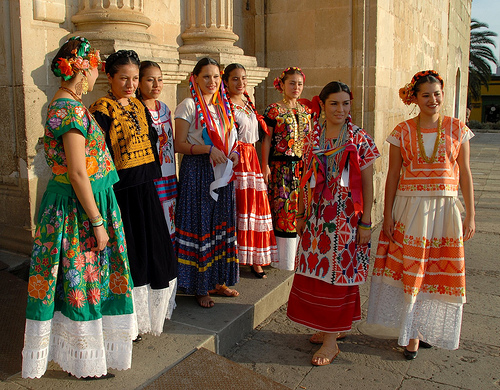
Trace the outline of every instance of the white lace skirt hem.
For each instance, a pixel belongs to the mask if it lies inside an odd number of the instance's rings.
[[[134,303],[134,309],[137,315],[138,328],[140,334],[149,333],[153,335],[158,336],[162,333],[165,319],[170,319],[174,309],[176,308],[175,298],[177,287],[177,277],[169,282],[169,287],[162,289],[153,289],[148,285],[138,287],[134,287],[133,291]]]
[[[383,283],[380,278],[372,278],[367,319],[367,323],[378,324],[390,328],[399,329],[399,335],[398,344],[402,346],[408,345],[410,339],[420,339],[436,347],[451,350],[458,349],[461,329],[463,304],[434,299],[429,294],[419,293],[414,303],[405,301],[403,289]]]
[[[103,316],[100,320],[86,321],[74,321],[55,311],[53,320],[41,321],[26,319],[25,340],[23,351],[22,378],[39,378],[45,373],[49,361],[54,361],[65,371],[78,378],[89,376],[101,376],[107,373],[108,368],[123,370],[130,368],[132,359],[132,341],[137,335],[137,326],[135,314],[129,314],[113,316]]]

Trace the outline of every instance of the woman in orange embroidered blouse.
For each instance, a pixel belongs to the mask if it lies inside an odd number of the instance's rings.
[[[400,90],[400,96],[405,104],[417,104],[420,110],[419,115],[397,125],[387,140],[390,144],[389,168],[385,191],[384,223],[379,242],[372,280],[367,321],[394,328],[400,328],[399,344],[405,346],[404,357],[409,360],[416,358],[419,346],[427,349],[431,345],[447,349],[458,349],[463,304],[465,300],[465,270],[463,242],[471,238],[475,231],[472,177],[469,164],[469,140],[473,135],[466,125],[457,119],[441,115],[444,82],[437,72],[431,70],[417,73],[409,84]],[[462,205],[457,197],[459,183],[464,198],[466,214],[463,223],[461,217]]]

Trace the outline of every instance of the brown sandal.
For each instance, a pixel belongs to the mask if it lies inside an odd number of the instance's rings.
[[[216,289],[212,290],[209,291],[210,294],[228,297],[235,297],[239,296],[239,292],[234,289],[230,289],[225,285],[219,285]]]
[[[337,347],[336,351],[335,349],[324,346],[322,346],[313,356],[312,361],[311,359],[311,364],[317,366],[322,366],[331,364],[335,358],[339,355],[340,351],[341,350]],[[320,363],[319,363],[318,359],[324,359],[324,362]]]

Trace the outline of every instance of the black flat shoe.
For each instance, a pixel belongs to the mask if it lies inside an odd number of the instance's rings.
[[[262,279],[266,276],[266,273],[264,271],[259,273],[260,272],[255,271],[255,270],[252,266],[250,269],[252,274],[257,277],[257,278]]]
[[[419,348],[429,349],[432,348],[432,345],[428,343],[421,340],[419,340]]]
[[[406,346],[403,352],[403,353],[403,354],[407,361],[408,360],[413,360],[417,357],[418,351],[410,351],[406,349]]]
[[[132,341],[135,343],[142,341],[142,337],[143,336],[139,335]]]

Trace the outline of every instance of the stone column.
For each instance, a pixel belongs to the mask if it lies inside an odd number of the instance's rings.
[[[197,61],[201,57],[209,56],[215,59],[224,67],[231,63],[236,62],[245,66],[248,78],[248,92],[253,95],[254,88],[266,78],[269,72],[268,68],[257,67],[257,58],[250,56],[246,56],[241,48],[235,45],[239,38],[233,31],[233,0],[184,0],[185,10],[183,23],[185,29],[181,36],[184,44],[178,49],[181,60]]]
[[[79,0],[79,10],[71,19],[77,29],[77,33],[86,36],[89,40],[126,39],[138,42],[156,42],[155,38],[145,30],[151,25],[151,21],[143,12],[143,0]]]
[[[179,49],[179,53],[185,57],[191,54],[209,54],[218,53],[243,55],[244,54],[242,49],[234,45],[239,38],[233,31],[233,0],[186,0],[185,5],[185,24],[186,28],[181,37],[184,43]]]

